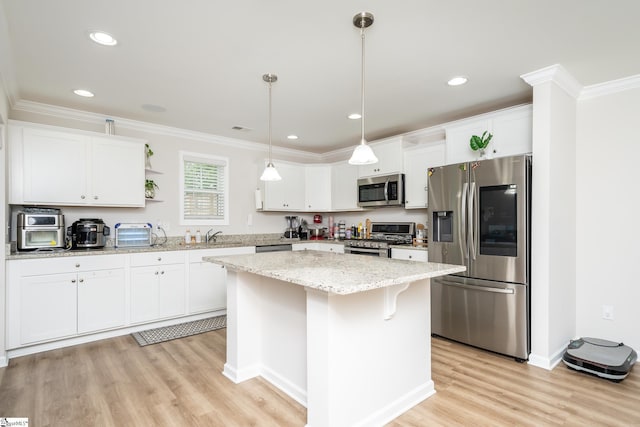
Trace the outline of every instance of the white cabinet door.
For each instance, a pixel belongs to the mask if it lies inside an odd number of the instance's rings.
[[[225,309],[227,304],[226,291],[226,269],[217,264],[211,263],[203,260],[204,257],[233,255],[240,254],[250,254],[255,253],[255,247],[249,247],[222,248],[195,250],[189,252],[188,314]]]
[[[438,144],[411,150],[406,150],[404,154],[405,180],[405,208],[426,208],[428,203],[428,190],[427,186],[428,180],[428,169],[432,167],[441,166],[445,164],[445,143],[443,142]]]
[[[403,169],[403,157],[402,138],[398,137],[378,144],[374,143],[370,143],[375,155],[378,159],[378,163],[359,166],[359,176],[364,177],[397,173],[401,173]]]
[[[517,108],[495,117],[493,120],[492,127],[493,138],[488,147],[491,157],[495,158],[530,153],[532,150],[532,108],[528,105],[527,107]]]
[[[190,263],[189,272],[189,314],[214,310],[225,309],[227,304],[226,297],[226,269],[219,265],[207,262],[196,262]]]
[[[264,182],[264,209],[278,211],[303,211],[305,200],[305,167],[302,165],[296,165],[279,162],[274,162],[276,167],[283,180]]]
[[[12,144],[12,149],[22,150],[22,165],[11,165],[13,173],[23,173],[23,194],[24,202],[46,204],[50,203],[82,205],[89,203],[89,190],[87,186],[88,167],[87,163],[88,151],[88,140],[86,136],[41,129],[24,128],[22,134],[23,140]]]
[[[78,333],[84,333],[124,326],[126,322],[125,311],[126,298],[125,293],[125,277],[124,268],[79,273],[77,282],[78,314]]]
[[[67,337],[75,335],[77,331],[76,317],[77,297],[76,291],[77,283],[77,273],[72,273],[22,277],[18,282],[19,290],[19,301],[7,301],[11,304],[19,303],[19,324],[11,328],[17,330],[19,335],[18,343],[12,336],[13,346],[19,343],[23,345],[51,339]]]
[[[161,318],[180,316],[185,314],[185,264],[172,264],[160,267],[159,281],[158,286],[158,317]]]
[[[305,167],[305,210],[310,211],[327,211],[331,209],[331,167],[326,165],[309,165]]]
[[[358,175],[358,167],[350,165],[346,162],[332,164],[331,171],[331,207],[333,211],[348,210],[361,210],[357,205],[357,195],[358,189],[357,185]]]
[[[470,140],[473,135],[481,136],[485,130],[490,132],[491,121],[488,119],[481,119],[477,120],[465,121],[464,123],[450,126],[446,128],[446,164],[453,164],[467,162],[477,160],[479,156],[479,152],[473,151],[470,147]],[[491,148],[492,141],[489,146]]]
[[[391,258],[396,259],[426,262],[428,261],[428,251],[424,250],[414,249],[396,248],[392,248]]]
[[[145,199],[144,194],[145,173],[144,166],[145,157],[143,144],[117,140],[112,137],[96,137],[92,139],[91,164],[91,181],[92,187],[91,196],[91,203],[103,206],[128,206],[139,207],[144,206]]]
[[[132,323],[138,323],[156,320],[158,317],[159,298],[158,281],[159,270],[154,266],[149,266],[145,267],[132,267],[130,274],[131,279],[130,298],[130,314]]]

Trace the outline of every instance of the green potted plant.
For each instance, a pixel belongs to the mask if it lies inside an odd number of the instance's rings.
[[[153,156],[154,152],[151,149],[148,143],[145,143],[145,169],[152,169],[150,161],[150,157]]]
[[[485,157],[485,150],[491,140],[493,135],[485,130],[481,136],[473,135],[470,139],[470,148],[474,151],[480,151],[480,157]]]
[[[146,179],[145,182],[145,198],[149,199],[153,199],[155,196],[155,190],[159,188],[155,182],[151,179]]]

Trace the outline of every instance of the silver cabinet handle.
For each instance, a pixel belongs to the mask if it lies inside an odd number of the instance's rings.
[[[94,200],[98,200],[98,196],[96,196],[98,195],[94,196]]]
[[[82,195],[80,196],[83,201],[85,199],[85,195]]]
[[[158,256],[157,261],[162,261],[162,259],[163,258],[159,257]]]
[[[75,265],[76,268],[79,268],[80,266],[79,262],[78,264],[77,262]]]
[[[83,283],[84,281],[84,279],[82,278],[78,280],[80,281],[78,282]]]
[[[161,275],[164,275],[165,272],[163,271],[161,271]]]
[[[76,279],[72,279],[71,282],[72,283],[76,283]]]
[[[482,286],[471,285],[450,281],[445,280],[441,280],[437,282],[449,286],[457,287],[465,289],[473,290],[477,291],[507,294],[514,294],[514,289],[508,288],[498,288]]]
[[[155,275],[158,275],[160,273],[157,271],[155,271]]]

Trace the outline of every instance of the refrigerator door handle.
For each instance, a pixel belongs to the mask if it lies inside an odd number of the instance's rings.
[[[463,183],[461,206],[461,233],[458,233],[458,239],[460,242],[463,250],[464,258],[469,258],[467,243],[467,238],[466,234],[467,230],[467,209],[468,183]]]
[[[476,259],[476,251],[477,229],[475,226],[475,219],[476,215],[475,204],[475,197],[476,183],[472,182],[470,186],[469,205],[468,209],[469,213],[469,217],[468,230],[469,240],[470,258],[474,260]]]
[[[472,290],[484,292],[488,292],[504,294],[514,294],[514,289],[508,288],[498,288],[490,287],[475,285],[470,285],[441,279],[437,282],[444,285],[462,288]]]

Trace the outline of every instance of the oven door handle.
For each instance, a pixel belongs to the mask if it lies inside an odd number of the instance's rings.
[[[514,294],[514,289],[508,288],[497,288],[484,286],[472,285],[465,284],[452,281],[444,280],[439,280],[438,283],[449,286],[457,287],[465,289],[479,291],[484,292],[488,292],[506,294]]]

